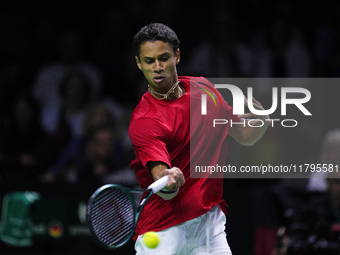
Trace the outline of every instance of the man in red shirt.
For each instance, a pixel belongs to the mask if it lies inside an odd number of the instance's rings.
[[[169,183],[165,188],[149,199],[140,216],[137,224],[135,240],[137,239],[135,247],[138,255],[151,253],[141,240],[141,234],[150,231],[157,231],[161,239],[160,244],[151,254],[231,254],[224,229],[226,209],[226,204],[222,197],[223,178],[199,178],[190,178],[190,166],[204,162],[210,165],[224,164],[227,148],[225,137],[229,134],[240,143],[246,145],[252,145],[262,137],[270,123],[265,121],[263,127],[251,128],[250,126],[236,125],[232,127],[225,125],[211,131],[208,119],[191,117],[200,109],[193,104],[195,100],[200,100],[201,87],[213,89],[214,85],[202,77],[178,77],[176,66],[180,60],[179,41],[175,32],[165,25],[157,23],[152,23],[142,28],[134,37],[137,64],[149,83],[149,89],[142,97],[131,118],[129,130],[129,134],[134,147],[135,157],[131,164],[141,188],[145,188],[153,182],[165,175],[169,176]],[[228,103],[222,100],[221,105],[213,113],[235,122],[240,121],[239,117],[234,116]],[[240,118],[249,118],[269,119],[269,116],[258,116],[248,113]],[[254,108],[263,109],[260,103],[253,100]],[[195,147],[190,141],[195,136]],[[207,114],[211,119],[213,114]]]

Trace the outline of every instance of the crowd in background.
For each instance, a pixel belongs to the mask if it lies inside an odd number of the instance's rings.
[[[132,36],[144,25],[151,22],[162,22],[175,30],[181,42],[181,61],[178,67],[179,75],[198,75],[207,77],[272,78],[298,77],[313,78],[340,77],[340,5],[338,1],[284,1],[254,0],[240,1],[231,0],[195,1],[149,1],[145,4],[139,0],[123,1],[119,4],[108,0],[96,1],[92,0],[32,1],[2,1],[0,12],[0,32],[0,182],[18,182],[35,181],[43,183],[66,182],[72,183],[87,182],[117,182],[127,185],[135,185],[134,174],[128,165],[134,157],[128,134],[129,116],[143,94],[147,91],[147,83],[135,63]],[[321,86],[310,88],[319,98],[308,105],[319,117],[316,122],[307,122],[288,132],[280,128],[270,129],[256,149],[239,148],[232,140],[229,158],[231,163],[304,163],[321,161],[320,154],[323,139],[329,131],[340,128],[339,118],[334,115],[340,107],[338,97],[340,87],[334,86],[329,89]],[[255,97],[266,106],[271,102],[271,90],[259,85]],[[335,156],[334,164],[339,164],[340,153]],[[338,146],[333,152],[339,152]]]
[[[135,64],[132,37],[142,25],[151,22],[164,22],[176,31],[181,41],[181,62],[178,68],[179,75],[201,75],[207,77],[336,77],[340,74],[339,50],[340,30],[339,5],[334,1],[327,1],[321,4],[286,1],[275,2],[267,1],[213,1],[208,3],[171,1],[150,1],[147,5],[136,1],[129,1],[118,5],[110,1],[74,1],[5,1],[0,11],[2,39],[0,71],[1,75],[0,112],[1,143],[0,160],[2,168],[1,178],[12,176],[11,171],[21,172],[30,178],[48,181],[56,178],[52,173],[61,173],[74,158],[83,157],[85,161],[98,156],[87,155],[95,152],[96,143],[91,141],[94,130],[103,125],[110,126],[114,134],[110,147],[105,148],[115,155],[115,162],[105,162],[117,168],[126,168],[131,158],[131,147],[126,133],[131,111],[147,88],[147,84]],[[298,138],[308,142],[311,146],[321,144],[321,134],[337,126],[338,122],[324,121],[330,114],[311,127],[295,134]],[[315,109],[326,109],[337,101],[335,95],[340,91],[317,89],[318,94],[322,92],[324,101],[314,103]],[[270,137],[277,140],[273,147],[285,149],[276,154],[285,155],[287,144],[296,141],[296,137],[282,139],[274,132]],[[264,103],[271,100],[271,90],[259,85],[256,96]],[[91,111],[98,106],[105,112],[102,117],[94,115],[91,120]],[[277,159],[277,163],[291,158],[291,153]],[[78,179],[64,174],[64,178],[74,180]],[[98,169],[93,171],[97,174],[107,171]],[[314,150],[312,155],[317,155],[318,151]]]

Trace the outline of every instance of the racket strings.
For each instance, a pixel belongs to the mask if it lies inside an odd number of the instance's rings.
[[[135,216],[134,212],[134,208],[132,202],[128,196],[124,191],[117,188],[110,188],[100,193],[94,200],[91,207],[92,213],[91,217],[92,227],[99,241],[103,243],[108,246],[115,246],[123,242],[130,237],[132,231],[133,231]]]

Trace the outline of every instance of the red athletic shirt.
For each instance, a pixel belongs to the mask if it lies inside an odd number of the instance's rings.
[[[189,119],[195,114],[200,114],[201,109],[199,103],[199,109],[193,109],[190,117],[190,107],[193,107],[189,100],[199,100],[203,92],[197,87],[210,88],[215,86],[203,77],[179,77],[180,84],[184,87],[186,92],[180,98],[172,100],[160,100],[155,98],[148,92],[144,94],[132,115],[129,130],[129,135],[132,142],[136,158],[131,162],[131,166],[142,189],[146,189],[154,180],[147,166],[148,161],[160,161],[166,163],[170,168],[175,166],[182,170],[185,178],[185,185],[181,187],[178,194],[173,199],[166,201],[157,195],[153,195],[147,202],[138,220],[135,238],[139,235],[149,231],[159,231],[195,218],[207,212],[216,204],[222,204],[222,210],[226,213],[226,202],[222,199],[223,187],[223,178],[190,178],[190,167],[201,161],[213,166],[217,163],[224,164],[227,150],[226,137],[229,130],[229,125],[220,125],[218,133],[212,126],[212,122],[205,121],[201,123]],[[238,117],[232,115],[232,108],[221,97],[223,105],[215,108],[208,104],[208,114],[217,109],[224,114],[225,119],[239,121]],[[201,148],[192,148],[190,154],[190,134],[200,137],[199,142],[204,141]],[[218,139],[212,138],[212,134],[217,134]]]

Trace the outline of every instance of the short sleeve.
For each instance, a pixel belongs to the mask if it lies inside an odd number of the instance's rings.
[[[214,92],[216,92],[223,103],[225,107],[225,108],[230,115],[233,122],[239,122],[240,120],[240,118],[236,115],[233,114],[233,107],[228,104],[229,103],[225,101],[223,97],[218,90],[214,89]],[[203,77],[200,77],[200,81],[199,83],[207,86],[211,88],[211,89],[214,88],[214,84],[212,83],[207,79]]]
[[[133,121],[130,125],[129,130],[129,135],[133,145],[137,159],[138,157],[145,168],[149,161],[160,161],[166,163],[171,168],[171,163],[170,156],[168,152],[167,147],[165,140],[165,132],[162,124],[152,119],[144,118]]]

